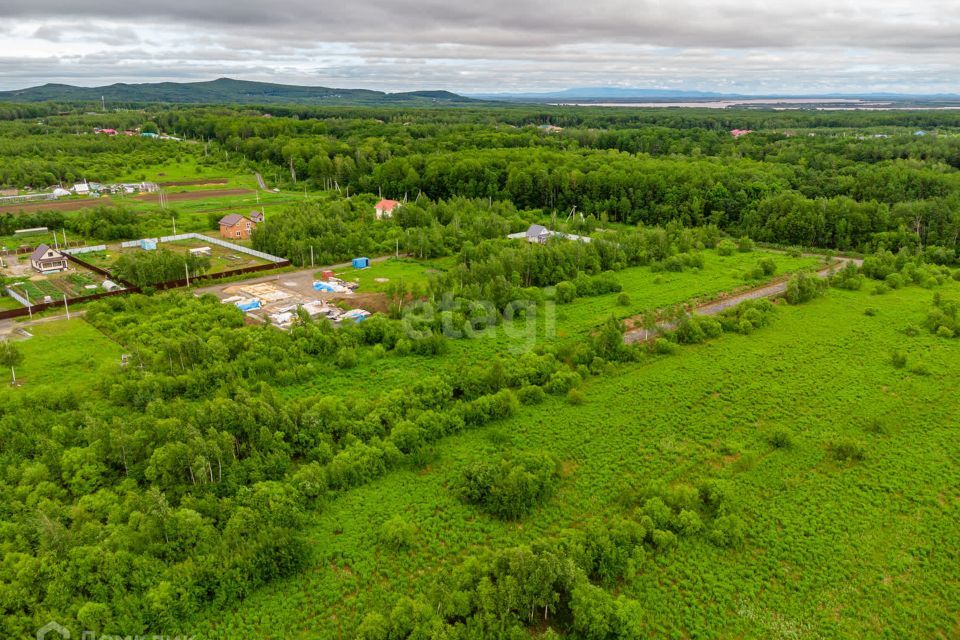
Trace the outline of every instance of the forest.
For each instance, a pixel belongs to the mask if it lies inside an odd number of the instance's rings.
[[[26,192],[84,181],[152,180],[180,199],[69,197],[66,207],[5,209],[0,215],[3,245],[30,241],[16,231],[48,226],[79,245],[111,244],[166,233],[169,224],[216,237],[223,212],[267,211],[246,245],[293,262],[268,278],[318,277],[329,267],[384,305],[363,322],[335,324],[300,308],[287,329],[258,321],[200,286],[156,293],[147,284],[210,270],[210,259],[160,250],[124,253],[110,268],[145,291],[85,303],[69,321],[54,314],[15,324],[0,344],[5,383],[0,390],[0,634],[27,638],[49,619],[102,636],[397,638],[950,637],[956,630],[960,448],[953,422],[960,362],[960,115],[950,111],[856,112],[477,106],[438,108],[397,105],[367,107],[139,105],[102,113],[95,104],[0,104],[0,186]],[[568,234],[541,243],[509,238],[534,224]],[[95,127],[166,132],[181,141],[93,133]],[[373,205],[382,197],[401,202],[391,218],[377,219]],[[356,256],[374,258],[367,270],[349,271]],[[776,297],[748,294],[780,286]]]

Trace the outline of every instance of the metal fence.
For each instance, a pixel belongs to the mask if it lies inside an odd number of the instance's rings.
[[[65,306],[63,298],[49,303],[35,304],[29,307],[18,309],[4,311],[0,311],[0,320],[27,316],[44,311],[49,309],[63,307]],[[95,301],[103,298],[126,294],[135,292],[130,290],[125,289],[110,292],[106,292],[79,297],[67,300],[67,304],[71,305]]]
[[[6,294],[15,300],[25,307],[27,307],[31,304],[29,300],[19,294],[10,287],[6,287]]]
[[[281,262],[265,265],[260,265],[221,272],[200,275],[190,278],[189,283],[196,283],[203,281],[223,279],[239,275],[264,271],[270,271],[281,267],[290,266],[291,263],[286,259]],[[158,290],[163,290],[185,286],[189,284],[185,278],[183,279],[173,280],[157,284],[152,286]]]
[[[107,251],[107,245],[97,245],[95,246],[88,246],[80,247],[69,249],[64,250],[63,253],[70,255],[77,255],[81,254],[97,252],[102,251]]]
[[[245,274],[271,270],[292,265],[291,261],[214,238],[195,233],[157,238],[158,243],[182,240],[199,240],[234,250],[261,258],[272,263],[209,274],[205,274],[190,278],[190,282],[195,283],[201,281],[222,279]],[[82,247],[63,251],[69,260],[87,269],[123,285],[124,289],[94,294],[69,299],[65,302],[70,305],[93,301],[107,297],[142,292],[139,287],[118,277],[107,270],[82,260],[77,256],[86,253],[106,250],[105,244],[92,247]],[[25,308],[4,311],[0,311],[0,320],[26,316],[53,308],[64,307],[65,303],[63,299],[50,302],[30,305],[28,301],[8,288],[7,293]],[[156,284],[153,288],[163,290],[185,286],[189,283],[185,278]],[[121,243],[125,247],[139,246],[140,240]]]
[[[143,240],[152,241],[159,243],[173,242],[185,240],[194,240],[212,244],[262,259],[275,264],[285,263],[285,259],[226,241],[222,239],[204,235],[197,233],[185,233],[175,235],[165,236],[154,238],[147,238],[140,240],[126,241],[121,243],[121,247],[126,248],[131,248],[140,246]]]

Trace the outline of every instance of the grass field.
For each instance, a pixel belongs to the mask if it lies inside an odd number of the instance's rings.
[[[24,356],[23,364],[17,368],[17,378],[26,388],[41,387],[49,385],[61,389],[93,389],[98,381],[98,372],[104,367],[119,367],[122,348],[82,319],[58,320],[32,326],[26,329],[34,336],[27,340],[17,342],[17,346]]]
[[[747,523],[744,549],[724,550],[697,539],[682,540],[676,549],[652,556],[616,590],[640,601],[648,615],[644,626],[651,637],[792,638],[957,637],[956,603],[960,601],[960,447],[953,418],[960,412],[960,343],[922,333],[908,338],[903,327],[923,321],[933,292],[915,287],[880,296],[833,290],[824,298],[800,307],[779,307],[773,324],[749,336],[729,335],[705,345],[684,348],[676,355],[618,368],[616,373],[592,380],[583,406],[552,400],[502,423],[442,441],[435,460],[420,471],[401,471],[336,498],[313,522],[314,566],[300,575],[260,591],[234,611],[215,611],[198,626],[198,637],[257,636],[319,638],[349,637],[363,613],[389,610],[399,594],[429,593],[433,580],[475,549],[528,543],[600,515],[623,511],[627,489],[652,483],[692,483],[708,477],[729,481],[739,514]],[[501,523],[459,502],[447,488],[465,464],[504,448],[553,451],[569,470],[558,493],[547,505],[519,523]],[[417,542],[409,552],[386,551],[377,540],[380,523],[398,513],[418,527]],[[862,461],[842,461],[832,454],[834,444],[850,441],[863,449]],[[892,348],[908,352],[908,367],[896,370],[889,361]],[[772,432],[788,431],[793,445],[778,449],[769,442]],[[960,285],[951,282],[944,289],[956,296]]]
[[[0,293],[0,311],[19,309],[23,307],[19,302],[5,295],[5,293]]]
[[[704,252],[705,268],[677,273],[655,272],[648,267],[631,268],[615,273],[632,302],[625,306],[617,304],[618,294],[579,298],[570,304],[546,306],[536,318],[499,326],[471,340],[449,340],[450,354],[442,359],[411,356],[362,361],[355,369],[344,371],[331,368],[312,385],[289,390],[290,395],[310,391],[334,392],[361,397],[407,384],[412,373],[419,375],[454,374],[458,367],[471,363],[479,364],[497,356],[525,352],[539,344],[572,343],[583,340],[612,315],[622,319],[641,313],[684,303],[694,298],[707,297],[758,284],[744,278],[744,273],[762,257],[770,255],[778,264],[778,274],[818,265],[814,258],[792,258],[783,254],[756,252],[723,257],[710,251]],[[345,280],[361,278],[361,292],[377,286],[387,287],[389,283],[375,283],[375,277],[425,278],[424,262],[390,260],[360,271],[345,269],[341,275]],[[447,261],[430,261],[427,268],[443,268]]]
[[[361,285],[358,290],[362,292],[384,292],[401,281],[409,288],[415,286],[423,288],[427,285],[429,273],[443,271],[454,264],[454,258],[444,258],[432,260],[417,260],[406,258],[395,258],[380,262],[372,262],[370,267],[365,269],[355,269],[351,267],[335,270],[335,276],[344,280],[357,282]],[[316,275],[320,277],[323,271],[318,271]]]

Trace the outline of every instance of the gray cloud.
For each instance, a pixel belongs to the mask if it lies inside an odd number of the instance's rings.
[[[0,61],[0,84],[21,86],[41,79],[100,78],[103,82],[144,78],[188,79],[235,75],[247,78],[392,89],[439,87],[461,90],[531,89],[592,85],[653,86],[800,91],[893,89],[960,90],[960,74],[953,63],[960,51],[960,3],[944,0],[796,0],[788,3],[765,0],[499,0],[468,4],[443,0],[353,0],[336,4],[311,0],[276,0],[270,4],[252,0],[168,0],[162,3],[131,0],[72,1],[68,0],[32,0],[7,8],[5,27],[35,50],[13,69]],[[0,56],[14,54],[0,42]]]

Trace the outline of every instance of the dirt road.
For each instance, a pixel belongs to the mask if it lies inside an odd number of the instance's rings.
[[[166,202],[189,201],[210,198],[226,197],[244,195],[250,195],[256,193],[248,189],[214,189],[212,190],[196,191],[164,194]],[[151,202],[155,202],[159,203],[159,194],[154,193],[152,194],[143,194],[139,196],[135,196],[136,200]]]
[[[67,319],[66,313],[63,314],[46,316],[31,320],[11,319],[0,320],[0,340],[7,339],[14,341],[24,340],[29,338],[30,328],[34,326]],[[84,309],[70,313],[70,318],[74,319],[82,317],[85,313]]]
[[[765,298],[775,298],[786,294],[789,278],[782,278],[765,285],[730,296],[721,297],[700,305],[693,309],[691,313],[697,315],[715,315],[744,301]],[[669,322],[659,322],[653,329],[641,328],[632,329],[624,333],[624,340],[628,344],[650,340],[664,332],[675,329],[675,323]],[[862,260],[854,258],[841,258],[815,272],[819,278],[829,277],[844,267],[849,262],[862,266]]]
[[[101,198],[90,198],[79,200],[55,201],[30,204],[12,205],[0,207],[0,213],[29,213],[41,211],[73,211],[100,206],[108,206],[114,204],[109,197],[103,197]]]

